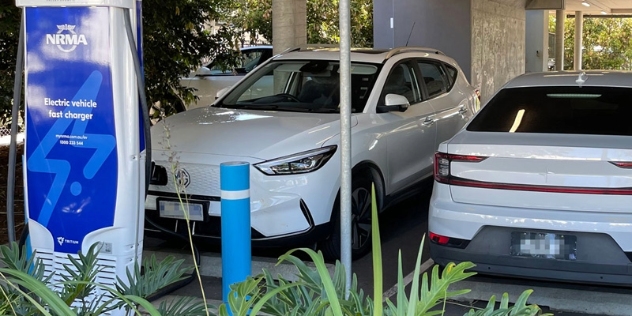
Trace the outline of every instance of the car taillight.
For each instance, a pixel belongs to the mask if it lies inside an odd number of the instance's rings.
[[[617,162],[611,161],[610,163],[618,167],[623,168],[629,169],[632,168],[632,162]]]
[[[616,188],[582,187],[559,186],[520,184],[506,183],[488,182],[466,179],[453,176],[451,172],[451,164],[454,162],[469,162],[476,163],[485,160],[487,157],[468,155],[456,155],[437,152],[435,155],[434,175],[435,181],[453,186],[472,187],[476,188],[504,190],[556,193],[583,194],[608,195],[632,195],[632,188],[628,187]],[[621,168],[632,169],[632,162],[611,162],[610,163]]]
[[[450,239],[449,237],[439,235],[435,233],[431,232],[429,232],[429,236],[431,241],[440,245],[446,245],[449,243]]]
[[[449,184],[451,175],[451,162],[470,162],[475,163],[480,162],[486,159],[487,157],[476,156],[470,155],[459,155],[449,154],[439,152],[435,153],[434,166],[434,177],[437,182]]]
[[[430,241],[435,244],[456,248],[464,249],[468,246],[469,242],[468,240],[450,237],[437,234],[433,232],[429,232]]]

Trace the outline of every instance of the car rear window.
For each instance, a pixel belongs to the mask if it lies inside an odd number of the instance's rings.
[[[467,131],[492,132],[576,134],[611,135],[632,135],[632,88],[598,87],[577,87],[531,87],[503,89],[489,101],[467,127]]]

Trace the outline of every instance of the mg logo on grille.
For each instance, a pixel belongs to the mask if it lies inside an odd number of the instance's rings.
[[[180,188],[185,187],[185,188],[189,186],[190,182],[190,174],[183,168],[181,168],[177,170],[176,169],[175,176],[177,184]]]

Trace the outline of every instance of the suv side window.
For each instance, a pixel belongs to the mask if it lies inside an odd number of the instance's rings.
[[[428,94],[428,98],[433,98],[447,92],[448,88],[449,82],[445,82],[449,79],[448,78],[443,70],[441,66],[435,63],[427,61],[419,61],[418,63]]]
[[[385,96],[388,94],[396,94],[404,96],[407,98],[410,104],[418,103],[422,101],[422,96],[421,91],[418,85],[418,81],[413,67],[409,64],[404,62],[394,66],[388,76],[384,85],[380,99],[380,103],[383,104]]]

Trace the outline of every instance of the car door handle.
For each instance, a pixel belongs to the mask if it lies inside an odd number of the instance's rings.
[[[424,121],[423,120],[422,125],[426,126],[430,126],[431,125],[435,122],[432,118],[428,117],[426,117]]]
[[[464,114],[468,112],[468,110],[466,106],[462,106],[460,110],[459,111],[460,114]]]

